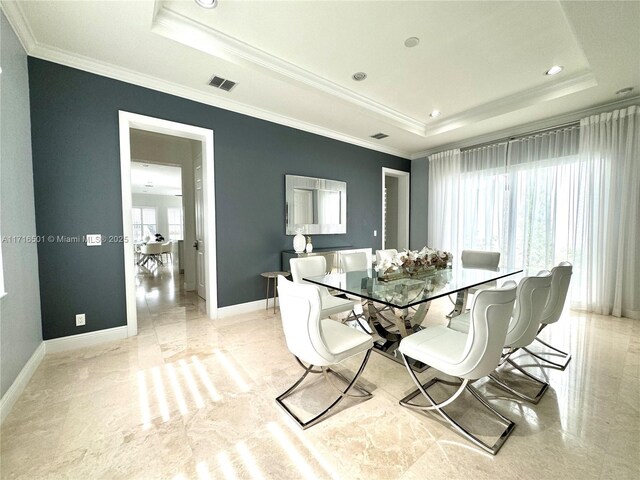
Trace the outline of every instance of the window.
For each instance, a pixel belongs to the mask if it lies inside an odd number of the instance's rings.
[[[183,240],[183,223],[182,208],[178,207],[170,207],[167,209],[169,236],[169,240],[175,241],[179,240]]]
[[[157,233],[156,209],[153,207],[132,207],[133,238],[134,242],[140,242],[149,240],[154,238],[156,231]]]

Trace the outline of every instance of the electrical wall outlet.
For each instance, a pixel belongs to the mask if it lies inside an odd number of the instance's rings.
[[[76,317],[76,326],[83,326],[87,323],[86,322],[85,314],[77,314]]]

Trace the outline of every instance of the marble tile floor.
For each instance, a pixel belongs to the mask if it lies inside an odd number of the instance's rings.
[[[482,453],[433,415],[420,415],[400,407],[397,402],[414,388],[403,366],[374,353],[361,381],[375,395],[368,401],[346,400],[332,417],[303,432],[279,408],[273,399],[299,377],[300,369],[286,348],[278,314],[263,310],[214,322],[206,318],[203,302],[194,294],[181,291],[176,273],[164,268],[152,273],[141,273],[138,278],[139,336],[92,348],[46,356],[1,428],[0,470],[2,479],[373,479],[515,479],[640,479],[640,321],[566,311],[560,323],[546,330],[545,337],[574,355],[565,372],[537,367],[530,357],[522,356],[517,362],[531,365],[532,372],[549,380],[551,387],[538,406],[517,401],[485,381],[477,384],[497,409],[517,423],[514,433],[496,457]],[[491,437],[495,428],[467,398],[451,408],[477,432]],[[313,381],[292,400],[303,410],[317,408],[328,392],[321,380]],[[427,322],[443,323],[443,313],[452,307],[446,298],[432,306]],[[503,373],[522,389],[533,387],[510,370]],[[426,380],[435,374],[431,368],[422,375]],[[344,364],[347,372],[359,359]]]

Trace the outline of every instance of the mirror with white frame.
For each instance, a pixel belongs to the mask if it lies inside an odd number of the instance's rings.
[[[346,234],[346,182],[324,179],[291,175],[285,175],[286,183],[286,235],[294,235],[299,231],[304,234]]]

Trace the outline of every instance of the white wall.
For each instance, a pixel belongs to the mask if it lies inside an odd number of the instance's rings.
[[[182,207],[182,197],[163,195],[139,194],[132,194],[132,203],[133,207],[155,207],[156,209],[157,232],[153,233],[161,233],[165,238],[165,240],[169,240],[168,213],[168,208],[173,207]]]
[[[31,140],[31,133],[27,62],[27,57],[4,14],[0,13],[0,65],[2,69],[0,96],[0,158],[0,223],[3,237],[12,236],[36,236]],[[37,250],[36,243],[13,243],[3,242],[1,247],[6,296],[0,300],[0,395],[4,395],[11,386],[20,372],[42,342],[42,335]]]

